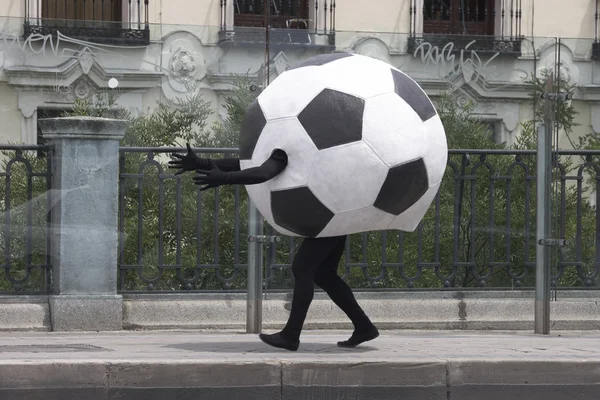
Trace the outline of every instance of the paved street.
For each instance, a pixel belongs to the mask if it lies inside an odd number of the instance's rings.
[[[268,347],[254,335],[230,331],[200,331],[159,332],[81,333],[0,333],[0,399],[87,399],[181,399],[400,399],[506,399],[591,399],[600,397],[600,331],[553,332],[547,337],[528,332],[382,331],[379,339],[355,349],[339,349],[334,343],[347,337],[348,331],[304,331],[299,351],[295,353]]]

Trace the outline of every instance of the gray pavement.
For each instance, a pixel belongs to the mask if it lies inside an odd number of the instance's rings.
[[[86,400],[129,399],[375,399],[529,399],[600,399],[600,331],[557,331],[545,336],[527,332],[415,331],[382,331],[378,339],[353,349],[338,348],[335,343],[349,336],[349,331],[309,331],[304,331],[298,353],[268,347],[256,335],[230,331],[182,331],[91,333],[0,333],[0,400],[27,399],[82,399]]]

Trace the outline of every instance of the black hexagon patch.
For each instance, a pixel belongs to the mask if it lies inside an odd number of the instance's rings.
[[[266,119],[258,101],[259,100],[255,100],[248,109],[246,113],[245,118],[240,131],[240,159],[247,160],[251,159],[257,142],[266,124]]]
[[[317,199],[307,186],[298,188],[275,191],[271,192],[271,207],[274,220],[276,224],[287,230],[302,236],[309,237],[315,237],[324,229],[335,214],[331,211]]]
[[[391,168],[390,169],[376,200],[374,206],[384,211],[397,216],[404,212],[422,197],[429,188],[428,178],[425,164],[422,158],[414,161]]]
[[[329,89],[325,89],[311,101],[298,116],[298,119],[316,146],[320,150],[336,146],[361,140],[362,136],[363,115],[365,104],[364,100],[355,96]]]
[[[407,103],[408,103],[419,116],[423,122],[424,122],[436,115],[436,111],[427,95],[422,91],[418,84],[404,74],[392,69],[392,73],[395,86],[395,92]]]
[[[323,54],[312,57],[291,68],[288,68],[288,70],[291,70],[303,67],[312,66],[319,66],[344,58],[353,56],[352,54],[343,52],[338,52],[340,53],[335,53]]]

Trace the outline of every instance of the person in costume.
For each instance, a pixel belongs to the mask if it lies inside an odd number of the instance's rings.
[[[339,347],[353,347],[379,337],[378,330],[359,305],[350,287],[336,272],[345,247],[347,235],[340,236],[315,238],[304,238],[292,262],[292,271],[295,281],[291,311],[286,325],[280,332],[273,334],[259,334],[259,338],[265,343],[274,347],[295,351],[298,349],[303,325],[309,308],[314,296],[314,284],[323,289],[337,306],[347,315],[354,325],[354,332],[348,340],[337,342]],[[202,186],[199,190],[205,190],[223,185],[250,185],[261,184],[281,174],[288,165],[288,155],[283,149],[275,149],[267,160],[260,166],[241,170],[239,158],[212,159],[199,158],[187,143],[187,154],[173,154],[173,159],[168,167],[178,169],[176,175],[189,171],[196,171],[197,175],[193,177],[195,184]]]

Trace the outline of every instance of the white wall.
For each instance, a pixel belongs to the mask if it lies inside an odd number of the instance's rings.
[[[533,35],[538,37],[585,38],[594,38],[594,28],[595,0],[536,0],[535,5],[533,27]]]
[[[23,0],[0,0],[0,16],[17,17],[23,17],[25,13],[25,5]]]
[[[149,10],[149,14],[150,23],[155,24],[162,23],[162,24],[185,25],[216,26],[220,26],[220,0],[150,0]]]
[[[336,30],[345,31],[368,31],[409,33],[409,1],[389,0],[342,0],[336,2]]]
[[[0,82],[0,122],[2,127],[0,137],[0,143],[19,143],[22,141],[21,134],[21,112],[18,108],[18,94],[13,88],[4,82]]]

